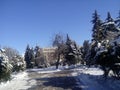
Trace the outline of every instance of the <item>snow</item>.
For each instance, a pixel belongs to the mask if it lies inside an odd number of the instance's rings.
[[[79,66],[80,65],[76,66],[78,65],[73,65],[69,66],[65,65],[67,66],[59,66],[57,70],[56,67],[57,66],[53,66],[46,68],[41,68],[37,69],[39,68],[33,69],[28,69],[27,71],[40,73],[41,74],[53,73],[62,71],[63,70],[74,69],[74,68]]]
[[[37,69],[39,68],[35,69],[30,69],[26,71],[30,71],[40,73],[42,74],[47,73],[52,73],[62,71],[60,69],[56,69],[56,67],[55,66],[51,66],[53,67],[43,68]]]
[[[25,72],[21,72],[17,74],[13,74],[12,77],[13,79],[9,81],[0,83],[0,90],[25,90],[31,87],[31,86],[36,84],[36,81],[34,80],[29,80],[28,75],[27,72],[23,71]],[[29,81],[29,85],[28,86],[28,81]]]
[[[49,73],[54,74],[54,72],[59,72],[63,70],[70,69],[72,69],[73,72],[70,74],[75,77],[77,85],[83,89],[81,90],[119,90],[120,88],[120,80],[118,80],[112,77],[108,77],[107,79],[103,78],[103,71],[101,69],[94,67],[87,68],[89,67],[82,65],[72,65],[70,66],[63,66],[65,67],[60,66],[57,70],[55,66],[47,68],[41,69],[29,69],[28,71],[31,71],[39,73]],[[13,74],[12,77],[13,79],[10,81],[3,83],[0,84],[0,90],[26,90],[31,87],[35,85],[36,85],[36,81],[34,79],[30,79],[28,76],[28,75],[27,71],[25,71],[17,74]],[[47,78],[47,76],[49,74],[45,74]]]
[[[116,29],[120,31],[120,28],[118,28]]]
[[[108,77],[107,79],[103,78],[103,71],[100,69],[95,67],[91,67],[89,68],[83,65],[72,65],[70,66],[63,66],[65,67],[60,66],[59,69],[58,68],[57,70],[55,66],[43,69],[32,69],[32,71],[37,71],[39,73],[51,73],[51,74],[55,72],[59,72],[63,70],[71,69],[74,71],[70,74],[76,78],[76,82],[79,88],[80,86],[82,89],[83,90],[119,90],[120,86],[120,80],[115,79],[112,77]]]
[[[17,66],[19,66],[23,65],[23,62],[17,62]]]
[[[44,70],[37,72],[39,73],[43,73],[41,74],[46,73],[53,73],[61,71],[60,69],[55,69],[57,70],[50,70],[42,71]]]
[[[101,47],[101,43],[98,43],[97,47],[100,48]]]
[[[44,73],[52,73],[59,72],[63,70],[72,69],[76,67],[76,65],[72,65],[70,66],[59,66],[58,70],[57,68],[56,70],[56,66],[54,66],[46,68],[34,69],[29,69],[28,71],[36,72],[39,73],[43,74]]]
[[[77,72],[74,72],[70,75],[75,76],[79,75],[78,74]]]
[[[108,22],[104,23],[104,25],[108,25],[115,24],[115,22],[113,20],[112,22]]]
[[[79,84],[77,85],[83,89],[81,90],[120,90],[120,80],[118,80],[112,77],[108,77],[107,79],[103,78],[102,74],[103,76],[103,71],[101,69],[93,67],[89,68],[86,67],[86,66],[82,66],[78,68],[73,69],[77,71],[77,75],[75,76],[77,76],[76,80],[77,82],[75,83]],[[73,77],[75,74],[76,73],[73,73]]]
[[[103,75],[103,71],[97,68],[89,68],[83,71],[84,74],[95,75]]]

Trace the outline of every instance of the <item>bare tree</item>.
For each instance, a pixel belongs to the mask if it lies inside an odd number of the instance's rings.
[[[19,55],[19,52],[17,50],[10,47],[5,47],[2,49],[5,49],[5,53],[8,57],[9,60],[13,60],[11,59],[17,55]]]
[[[56,47],[57,47],[57,48],[56,52],[57,56],[56,69],[58,69],[58,66],[60,62],[60,55],[63,53],[65,41],[64,36],[61,34],[59,33],[55,35],[53,42],[53,46]]]

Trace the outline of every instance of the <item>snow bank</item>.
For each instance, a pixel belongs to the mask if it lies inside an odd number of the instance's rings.
[[[77,70],[78,74],[77,78],[78,80],[77,79],[78,83],[77,81],[78,86],[82,88],[82,90],[120,90],[120,80],[118,80],[112,77],[108,77],[107,79],[103,78],[102,74],[103,76],[103,71],[98,68],[93,68],[95,67],[90,68],[84,67],[80,67],[74,70]]]
[[[52,73],[62,71],[60,69],[56,69],[56,67],[55,66],[51,66],[53,67],[43,68],[37,69],[39,68],[35,69],[30,69],[26,71],[28,71],[40,73],[44,74],[42,73]]]
[[[62,71],[59,69],[55,70],[51,70],[45,71],[40,71],[37,73],[52,73]]]
[[[61,71],[67,69],[73,68],[73,66],[67,67],[69,66],[59,66],[58,70],[57,68],[56,70],[56,66],[51,66],[51,67],[39,69],[31,69],[27,70],[30,71],[40,73],[52,73]]]
[[[0,90],[25,90],[29,88],[33,85],[35,85],[36,81],[34,80],[29,81],[31,80],[29,80],[27,72],[23,72],[16,74],[12,75],[12,77],[13,79],[9,81],[5,82],[2,82],[0,85]],[[28,85],[28,80],[29,82],[30,85]]]
[[[57,72],[68,69],[73,69],[78,66],[74,65],[70,65],[72,66],[59,66],[58,70],[57,68],[56,70],[56,66],[52,66],[47,68],[43,68],[37,69],[39,68],[35,69],[29,69],[28,71],[40,73],[52,73]]]
[[[89,68],[85,70],[83,70],[84,75],[85,74],[94,75],[103,75],[103,71],[101,69],[97,68]]]

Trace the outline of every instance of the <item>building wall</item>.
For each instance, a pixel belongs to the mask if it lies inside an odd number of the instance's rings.
[[[55,47],[52,47],[48,48],[43,48],[42,51],[43,49],[43,53],[45,57],[45,59],[46,59],[48,63],[52,64],[56,62],[55,52],[56,48]]]

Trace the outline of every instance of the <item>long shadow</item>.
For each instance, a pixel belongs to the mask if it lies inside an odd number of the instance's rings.
[[[43,78],[39,78],[35,80],[40,81],[46,81],[42,84],[46,87],[50,87],[49,86],[61,88],[64,90],[65,89],[79,90],[81,90],[81,88],[80,87],[76,87],[78,86],[76,82],[75,77],[65,77],[61,76],[63,77],[57,77]]]
[[[85,74],[81,74],[77,76],[59,76],[49,77],[45,77],[41,78],[43,77],[33,78],[33,79],[37,81],[37,85],[33,87],[28,89],[29,90],[69,90],[67,89],[72,90],[82,90],[83,88],[86,89],[90,89],[92,90],[91,87],[93,88],[97,87],[91,83],[96,83],[97,85],[102,86],[101,89],[102,90],[102,88],[105,88],[106,90],[112,90],[110,89],[115,90],[117,89],[113,89],[110,85],[112,85],[109,83],[114,83],[112,82],[116,83],[116,79],[115,82],[113,78],[108,78],[106,81],[106,79],[101,76],[103,75],[95,75]],[[46,87],[53,87],[50,89],[42,89]],[[61,75],[63,74],[65,73],[61,73]],[[107,89],[105,87],[107,86]],[[87,81],[82,81],[85,80]],[[58,73],[60,73],[59,71]]]
[[[34,87],[27,89],[30,90],[69,90],[67,89],[72,90],[80,90],[84,88],[85,89],[89,89],[93,90],[90,88],[96,88],[96,85],[101,86],[101,88],[99,87],[100,89],[99,90],[101,89],[102,90],[102,88],[105,88],[106,90],[115,90],[117,89],[113,89],[110,85],[112,85],[109,83],[116,83],[116,82],[117,81],[112,78],[105,79],[102,75],[94,75],[82,73],[78,74],[80,75],[74,76],[67,76],[69,72],[70,73],[75,71],[69,70],[65,70],[61,72],[56,72],[53,74],[48,75],[46,74],[37,74],[36,72],[37,76],[38,77],[35,77],[31,78],[37,81],[37,85],[33,86]],[[50,87],[51,89],[43,89],[47,87],[48,88]],[[114,86],[119,87],[120,89],[120,86],[117,85],[117,86],[114,84]],[[105,87],[107,86],[107,89]],[[35,76],[35,73],[34,74]],[[54,76],[51,76],[52,75]],[[45,77],[42,77],[43,76]],[[118,81],[117,82],[118,84]]]
[[[44,89],[47,90],[67,90],[65,89],[74,90],[81,90],[81,88],[77,86],[79,86],[76,82],[76,79],[74,79],[78,76],[62,76],[58,77],[53,77],[39,78],[34,78],[37,82],[37,86],[35,86],[27,90],[45,90],[42,88],[48,87],[52,87],[52,89]],[[42,86],[41,84],[42,81]]]
[[[82,88],[84,88],[88,89],[92,87],[96,88],[94,87],[97,87],[91,83],[93,83],[92,81],[96,81],[97,84],[101,86],[101,89],[104,88],[107,90],[112,90],[110,89],[115,90],[117,90],[112,88],[110,83],[113,83],[114,80],[111,78],[110,80],[110,78],[106,80],[105,78],[102,78],[102,75],[96,75],[82,74],[84,75],[75,76],[71,76],[65,77],[67,76],[56,77],[52,77],[40,78],[36,78],[36,81],[39,82],[43,81],[43,86],[46,87],[51,87],[55,88],[55,87],[59,89],[51,89],[49,90],[56,90],[60,89],[61,90],[61,89],[64,90],[68,89],[71,90],[82,90]],[[88,77],[89,81],[90,80],[89,82],[87,81],[84,82],[88,82],[86,84],[80,81],[80,79],[77,78],[79,77],[83,78],[84,77]],[[107,87],[107,88],[104,87],[108,86]],[[79,81],[77,81],[78,79]],[[116,80],[115,81],[116,83]]]

